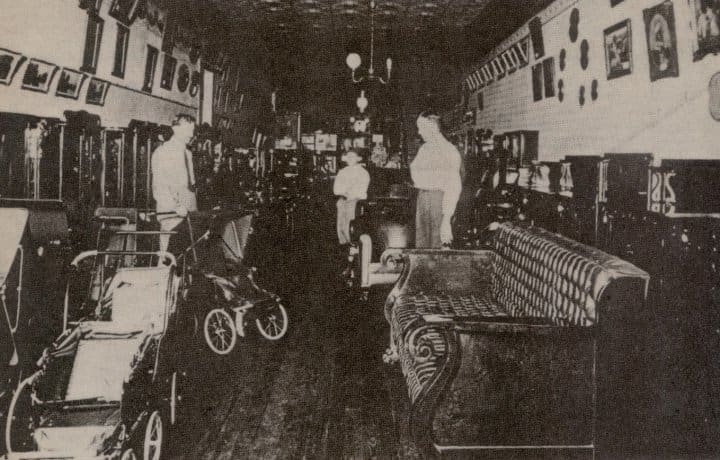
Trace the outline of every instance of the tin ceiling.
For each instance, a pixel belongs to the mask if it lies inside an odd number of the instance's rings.
[[[348,102],[340,97],[341,105],[352,104],[356,95],[344,60],[348,52],[358,52],[363,60],[362,68],[367,69],[369,57],[371,0],[176,0],[200,8],[212,7],[215,19],[206,33],[221,37],[222,42],[229,43],[240,53],[254,55],[254,62],[263,64],[274,86],[296,93],[305,93],[309,99],[327,98],[328,88],[338,88],[334,93],[347,93]],[[392,57],[394,77],[392,95],[399,94],[398,104],[402,104],[426,94],[434,94],[447,106],[452,107],[459,99],[459,90],[462,73],[478,62],[482,56],[554,0],[376,0],[373,14],[375,33],[375,69],[382,69],[385,57]]]

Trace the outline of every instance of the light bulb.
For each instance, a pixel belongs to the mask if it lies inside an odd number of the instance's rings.
[[[354,71],[360,66],[361,62],[361,59],[358,53],[351,53],[347,55],[346,59],[346,63],[349,68]]]

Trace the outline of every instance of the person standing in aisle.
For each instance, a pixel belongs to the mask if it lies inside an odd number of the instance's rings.
[[[361,163],[362,158],[355,150],[349,150],[342,158],[347,165],[338,172],[333,185],[333,193],[340,196],[337,202],[337,233],[340,246],[350,244],[350,238],[349,231],[350,223],[355,217],[357,201],[367,199],[367,191],[370,180],[369,174]]]
[[[411,176],[415,186],[418,190],[416,210],[416,248],[437,248],[451,244],[453,239],[451,222],[462,190],[462,185],[460,172],[462,160],[460,153],[441,133],[439,116],[424,111],[417,119],[418,133],[424,142],[410,166]]]
[[[172,125],[173,134],[171,138],[159,146],[153,153],[151,162],[152,172],[152,189],[161,230],[168,231],[175,229],[183,220],[188,212],[197,211],[197,203],[194,190],[195,184],[192,156],[187,146],[195,135],[195,119],[189,115],[181,114],[176,117]],[[161,235],[160,240],[160,251],[167,250],[169,242],[169,235]]]

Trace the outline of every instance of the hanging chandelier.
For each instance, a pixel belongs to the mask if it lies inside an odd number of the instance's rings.
[[[355,75],[362,62],[360,55],[356,53],[349,53],[346,58],[346,64],[351,70],[352,81],[355,83],[359,83],[365,80],[374,81],[378,81],[386,86],[389,83],[391,75],[392,65],[392,60],[389,56],[386,60],[386,76],[385,78],[375,75],[374,70],[374,18],[375,0],[370,0],[370,24],[371,28],[370,33],[370,52],[369,65],[366,76],[358,77]]]

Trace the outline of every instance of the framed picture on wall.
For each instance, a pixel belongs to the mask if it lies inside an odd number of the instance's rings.
[[[189,92],[190,96],[193,97],[197,96],[198,92],[199,92],[201,80],[201,76],[200,72],[196,71],[193,71],[191,78],[191,82]]]
[[[82,71],[94,74],[97,68],[99,58],[101,41],[103,32],[104,20],[95,12],[88,12],[88,19],[86,31],[85,44],[81,69]]]
[[[607,76],[608,80],[624,76],[632,73],[632,48],[631,21],[627,19],[609,28],[605,29],[604,34],[604,41]]]
[[[543,96],[543,84],[544,86],[543,77],[543,70],[542,63],[538,63],[532,66],[532,78],[533,100],[536,102],[542,100]]]
[[[109,15],[127,26],[131,25],[137,16],[140,0],[113,0],[109,9]]]
[[[61,72],[56,91],[56,96],[66,97],[73,99],[78,99],[81,88],[85,78],[85,74],[71,69],[63,68]]]
[[[79,8],[85,10],[98,12],[102,5],[102,0],[80,0],[79,3]]]
[[[94,78],[91,78],[89,82],[87,92],[86,99],[86,103],[100,106],[104,105],[108,89],[109,89],[109,83],[106,81]]]
[[[0,48],[0,84],[10,85],[15,75],[21,64],[25,61],[25,57],[18,53],[5,49]]]
[[[190,84],[190,71],[188,66],[184,63],[180,65],[178,72],[177,85],[177,89],[181,92],[185,92]]]
[[[166,54],[164,59],[160,87],[167,90],[171,90],[173,83],[177,64],[177,60],[173,56]]]
[[[694,60],[699,60],[708,54],[717,54],[720,49],[720,0],[688,0],[690,4],[691,14],[691,28],[693,32],[693,52]]]
[[[654,7],[643,10],[647,41],[649,61],[650,77],[651,81],[669,77],[679,77],[679,70],[673,5],[669,0]]]
[[[176,16],[172,14],[168,14],[163,34],[161,49],[164,53],[172,54],[175,44],[177,32],[177,23]]]
[[[57,69],[56,65],[35,59],[30,59],[25,70],[22,82],[22,88],[25,89],[46,93],[48,92],[51,83],[54,75]]]
[[[158,51],[155,47],[148,45],[147,50],[146,64],[145,71],[143,87],[143,91],[152,92],[153,85],[154,81],[157,64],[158,56]]]

